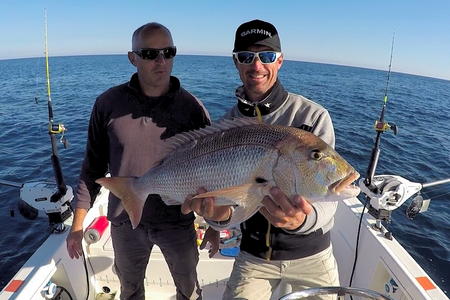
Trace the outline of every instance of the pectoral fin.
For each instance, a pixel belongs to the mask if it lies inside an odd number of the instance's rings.
[[[238,207],[234,209],[229,225],[229,227],[234,227],[239,226],[239,224],[245,221],[251,217],[259,210],[261,206],[260,205],[254,206],[252,206],[254,205],[243,208],[244,207]]]
[[[246,184],[224,188],[222,189],[211,191],[194,196],[193,198],[205,198],[212,197],[216,198],[216,205],[237,205],[245,207],[249,205],[249,202],[253,203],[256,202],[261,202],[264,196],[269,194],[270,187],[266,184],[257,184],[254,183],[250,184]]]
[[[176,200],[164,195],[160,195],[160,196],[162,200],[165,204],[170,206],[171,205],[179,205],[183,203],[181,203],[177,200]]]

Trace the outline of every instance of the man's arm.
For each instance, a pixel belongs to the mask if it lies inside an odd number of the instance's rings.
[[[335,137],[333,124],[330,116],[329,114],[325,109],[319,116],[315,122],[313,128],[312,133],[319,137],[334,149],[335,147]]]
[[[108,152],[106,133],[102,125],[104,123],[98,108],[97,101],[92,111],[88,131],[88,138],[85,155],[75,197],[74,205],[75,209],[74,213],[74,217],[71,230],[66,240],[67,249],[70,257],[78,259],[82,254],[83,223],[88,211],[94,202],[97,195],[100,189],[100,185],[96,184],[95,180],[105,175],[107,171],[108,166],[107,162]]]
[[[318,202],[310,203],[308,200],[296,195],[290,199],[282,192],[277,188],[272,188],[271,193],[271,197],[265,197],[263,201],[264,206],[260,211],[272,225],[283,229],[287,232],[293,234],[308,234],[321,228],[325,232],[332,228],[335,213],[337,208],[337,201],[333,202]],[[323,110],[314,122],[312,133],[319,137],[332,147],[334,148],[335,144],[335,139],[334,130],[331,118],[327,110]]]

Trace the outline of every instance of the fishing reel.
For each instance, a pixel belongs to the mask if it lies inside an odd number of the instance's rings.
[[[397,135],[398,133],[398,128],[396,124],[391,122],[382,122],[378,120],[376,120],[374,126],[375,131],[380,132],[385,132],[391,130],[393,131],[394,135]]]
[[[378,175],[373,177],[372,184],[367,186],[364,179],[360,179],[359,183],[362,193],[366,195],[370,201],[369,213],[377,219],[377,220],[390,221],[391,212],[399,207],[415,194],[418,194],[407,209],[406,214],[409,219],[413,219],[420,213],[427,211],[430,199],[424,200],[419,192],[422,188],[424,184],[412,182],[402,177],[393,175]]]
[[[417,196],[415,196],[408,208],[406,210],[406,216],[411,220],[415,219],[416,216],[420,213],[427,211],[430,203],[432,199],[423,199],[422,194],[421,196],[420,191]]]
[[[64,135],[66,130],[67,130],[64,125],[65,124],[57,123],[59,124],[54,124],[51,122],[49,122],[48,128],[49,134],[54,135],[61,134],[60,141],[63,145],[65,149],[67,149],[69,144],[67,139]]]
[[[359,182],[359,186],[364,194],[370,198],[370,205],[376,210],[382,210],[393,211],[399,207],[408,199],[413,195],[420,191],[423,184],[411,182],[399,176],[391,175],[376,175],[373,179],[371,188],[367,187],[362,178]]]
[[[49,182],[30,182],[22,185],[20,192],[19,211],[21,215],[28,219],[33,220],[37,218],[40,212],[44,212],[48,217],[49,223],[52,228],[53,232],[59,232],[64,231],[65,227],[62,223],[71,216],[71,211],[70,203],[73,198],[73,191],[70,186],[66,186],[67,188],[65,195],[60,194],[57,184]]]

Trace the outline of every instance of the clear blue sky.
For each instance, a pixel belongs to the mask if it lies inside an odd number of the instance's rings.
[[[0,0],[0,59],[43,56],[43,9],[48,8],[49,56],[99,54],[125,54],[130,48],[130,36],[137,27],[150,21],[157,21],[167,26],[172,32],[176,46],[181,54],[231,55],[235,29],[243,22],[257,18],[272,22],[277,28],[281,38],[283,51],[286,59],[357,66],[387,70],[392,36],[395,31],[393,71],[450,79],[450,0],[381,0],[373,1],[303,0],[289,1],[277,0],[243,1],[227,0],[183,0],[145,1],[135,0],[111,1],[99,0],[94,1],[34,0],[24,1]]]

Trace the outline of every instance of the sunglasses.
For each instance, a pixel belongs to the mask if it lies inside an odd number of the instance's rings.
[[[132,52],[136,54],[145,60],[154,60],[161,54],[166,59],[172,59],[176,54],[176,49],[175,45],[170,47],[162,48],[163,49],[147,48],[142,48],[138,50]]]
[[[257,55],[262,64],[269,64],[273,63],[281,56],[281,52],[269,51],[254,52],[250,51],[241,51],[237,52],[233,52],[233,55],[239,64],[252,64],[254,61]]]

